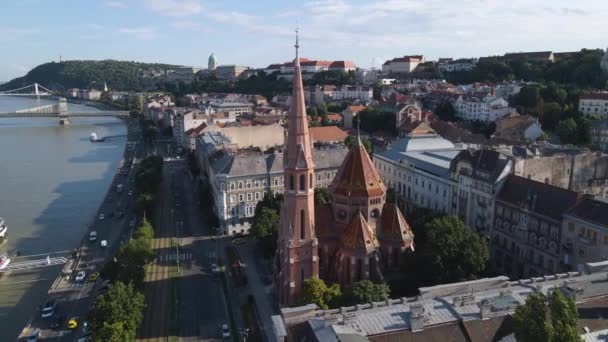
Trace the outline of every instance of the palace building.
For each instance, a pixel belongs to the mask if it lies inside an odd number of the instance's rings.
[[[337,282],[343,287],[349,287],[355,282],[366,279],[374,281],[382,281],[384,271],[398,267],[401,252],[414,249],[413,234],[398,206],[386,202],[386,188],[366,150],[358,139],[347,155],[329,188],[330,204],[315,206],[314,199],[315,166],[306,113],[304,91],[298,54],[298,41],[296,37],[296,52],[292,99],[288,117],[288,125],[284,151],[284,201],[281,209],[278,239],[278,250],[275,261],[274,280],[280,303],[284,307],[298,304],[305,278],[319,277],[330,283]]]

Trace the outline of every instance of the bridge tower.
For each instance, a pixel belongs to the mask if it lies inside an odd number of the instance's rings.
[[[62,125],[70,125],[70,124],[67,107],[67,102],[65,98],[61,97],[59,97],[57,107],[59,115],[59,124]]]

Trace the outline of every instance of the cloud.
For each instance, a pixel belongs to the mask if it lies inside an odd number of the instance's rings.
[[[215,31],[207,25],[205,25],[201,24],[203,23],[193,21],[189,21],[179,20],[180,21],[173,22],[171,25],[175,28],[188,30],[200,33],[210,33]]]
[[[109,7],[116,8],[124,9],[128,8],[128,6],[125,2],[119,1],[105,1],[105,5]]]
[[[159,14],[163,15],[180,17],[185,16],[195,15],[201,12],[203,7],[200,1],[196,0],[142,0],[145,7]]]
[[[118,32],[123,34],[130,35],[140,39],[150,39],[155,38],[156,34],[156,30],[154,28],[148,27],[123,27],[118,29]]]

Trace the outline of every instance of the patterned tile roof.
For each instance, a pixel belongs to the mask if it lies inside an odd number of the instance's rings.
[[[385,194],[386,188],[381,179],[371,159],[363,146],[353,146],[346,157],[334,179],[330,187],[331,191],[335,194],[347,196],[364,197],[370,197],[381,196]]]
[[[356,215],[355,215],[345,230],[342,235],[342,242],[344,247],[352,249],[364,249],[368,252],[371,252],[378,248],[378,242],[371,228],[362,213],[360,212]]]
[[[381,216],[381,233],[379,237],[382,240],[390,240],[404,242],[407,246],[403,247],[407,247],[413,243],[413,234],[411,229],[400,210],[395,203],[387,203],[384,204]]]

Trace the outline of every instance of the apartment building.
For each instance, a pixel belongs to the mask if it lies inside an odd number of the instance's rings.
[[[579,112],[588,117],[591,116],[596,116],[604,119],[608,119],[608,92],[595,92],[593,93],[586,93],[582,94],[579,98]]]
[[[496,198],[494,226],[490,242],[490,248],[491,258],[497,271],[501,272],[515,279],[540,276],[562,271],[565,266],[561,263],[562,229],[562,216],[577,203],[579,197],[578,193],[515,175],[509,175]]]
[[[508,106],[508,102],[504,99],[499,97],[491,96],[460,95],[452,104],[456,112],[456,116],[466,121],[472,121],[493,122],[505,116],[511,112],[516,110]]]
[[[413,71],[420,64],[425,62],[424,56],[420,55],[414,55],[410,56],[407,56],[395,58],[387,61],[382,65],[382,74],[398,74],[409,73]]]

